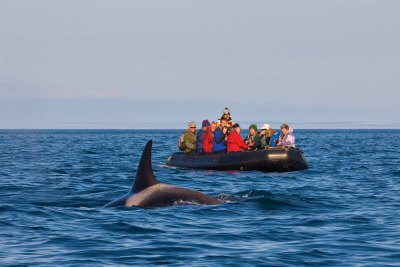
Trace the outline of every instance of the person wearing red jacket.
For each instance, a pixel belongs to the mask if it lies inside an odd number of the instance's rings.
[[[213,151],[214,133],[216,129],[217,125],[214,121],[213,121],[209,127],[207,127],[206,132],[204,135],[203,144],[203,153],[212,153]]]
[[[233,125],[233,129],[235,129],[229,133],[227,140],[227,149],[228,153],[231,152],[238,152],[249,149],[249,146],[245,144],[245,143],[240,135],[240,129],[241,131],[240,125],[236,123],[236,124]]]

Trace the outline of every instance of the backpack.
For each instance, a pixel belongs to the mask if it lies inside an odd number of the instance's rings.
[[[184,134],[180,136],[178,140],[178,148],[182,151],[183,151],[187,148],[186,147],[184,139]]]

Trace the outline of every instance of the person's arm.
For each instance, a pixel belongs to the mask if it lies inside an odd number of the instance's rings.
[[[216,130],[214,136],[215,134],[215,140],[217,144],[221,143],[225,138],[225,134],[223,134],[220,130]]]
[[[240,148],[243,149],[248,150],[249,148],[248,144],[247,146],[246,144],[243,140],[240,135],[238,135],[237,142]]]

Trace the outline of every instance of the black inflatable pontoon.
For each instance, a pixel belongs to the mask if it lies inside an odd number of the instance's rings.
[[[177,167],[201,169],[228,170],[256,170],[266,172],[283,172],[304,170],[308,168],[308,164],[299,148],[290,148],[272,147],[265,150],[227,153],[209,154],[186,154],[182,152],[173,153],[167,160],[166,165]]]

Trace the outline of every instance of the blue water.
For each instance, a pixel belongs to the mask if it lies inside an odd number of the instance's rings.
[[[176,141],[182,131],[115,130],[1,130],[0,138],[0,265],[37,266],[101,266],[116,265],[227,266],[400,266],[400,130],[296,130],[297,145],[302,147],[310,165],[309,170],[289,173],[229,172],[175,169],[166,167],[164,163],[169,154],[176,149]],[[148,139],[153,139],[153,169],[159,181],[197,190],[228,202],[218,206],[189,205],[149,209],[137,208],[101,208],[105,204],[127,192],[130,188],[142,149]]]

